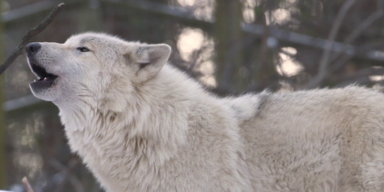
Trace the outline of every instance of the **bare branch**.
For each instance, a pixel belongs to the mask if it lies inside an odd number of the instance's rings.
[[[194,51],[192,54],[192,58],[188,65],[187,70],[189,72],[193,72],[193,71],[197,65],[198,67],[200,62],[201,63],[203,62],[199,61],[201,62],[198,61],[202,54],[208,49],[212,48],[212,45],[208,45],[210,44],[202,46],[199,50]]]
[[[213,21],[207,20],[203,20],[199,19],[194,16],[193,12],[187,9],[175,6],[171,6],[160,3],[156,3],[151,1],[127,1],[105,0],[101,0],[102,2],[117,6],[128,7],[132,8],[139,9],[152,13],[163,15],[167,17],[176,18],[182,21],[183,23],[188,25],[210,30],[212,26]],[[284,30],[276,28],[269,28],[265,26],[257,24],[252,24],[241,22],[243,32],[259,36],[263,36],[265,30],[269,30],[268,34],[273,37],[279,40],[296,44],[318,48],[325,49],[327,41],[323,39],[299,33]],[[335,52],[340,52],[344,46],[348,46],[348,51],[356,48],[350,45],[344,45],[339,42],[334,42],[331,50]],[[374,60],[380,61],[384,61],[384,56],[377,54],[372,54],[372,52],[368,52],[367,54],[363,55],[363,57]],[[375,50],[376,53],[378,50]]]
[[[21,42],[17,47],[12,53],[4,62],[0,67],[0,75],[5,72],[5,71],[14,61],[18,56],[22,54],[25,46],[30,40],[32,38],[44,30],[53,20],[62,9],[63,8],[65,4],[64,3],[60,3],[59,5],[52,9],[52,10],[48,16],[37,26],[29,30],[24,37],[23,37]]]
[[[347,44],[349,44],[353,42],[361,33],[362,32],[369,26],[378,19],[382,17],[383,16],[383,12],[382,10],[378,10],[372,14],[366,19],[361,23],[358,26],[346,39],[344,43]]]
[[[360,54],[364,54],[374,49],[381,48],[383,48],[384,42],[384,41],[375,41],[377,42],[369,43],[367,44],[362,46],[358,49],[352,54],[346,54],[334,61],[332,66],[330,68],[330,73],[332,73],[338,70],[353,57]]]
[[[378,10],[373,13],[361,23],[360,23],[354,31],[349,35],[348,36],[343,43],[346,45],[351,44],[362,32],[374,22],[379,19],[384,15],[384,13],[382,9],[378,8]],[[348,46],[344,46],[343,50],[340,52],[335,54],[330,60],[331,60],[330,63],[335,62],[341,54],[342,53],[346,53]],[[349,53],[350,57],[348,58],[352,58],[355,54],[353,53]],[[339,58],[339,62],[341,60],[344,60]],[[344,56],[344,58],[348,57],[349,56]]]
[[[54,168],[61,172],[64,176],[63,180],[61,180],[57,189],[55,190],[58,191],[62,191],[65,183],[69,178],[69,181],[72,185],[74,188],[76,192],[84,192],[84,188],[82,185],[82,184],[75,175],[71,174],[72,169],[79,163],[79,159],[77,157],[73,156],[70,160],[70,161],[67,167],[62,164],[61,162],[56,159],[52,158],[49,160],[49,164]]]
[[[64,190],[63,189],[65,185],[65,184],[70,177],[71,175],[71,171],[72,173],[73,169],[79,162],[78,158],[75,157],[77,156],[73,156],[70,160],[67,167],[64,169],[65,171],[63,180],[60,182],[56,190],[56,192],[60,192]]]
[[[24,185],[27,191],[28,192],[34,192],[34,191],[31,186],[27,178],[25,177],[23,177],[22,182]]]
[[[332,27],[330,34],[329,34],[325,49],[321,58],[319,66],[319,71],[317,75],[304,87],[308,88],[313,88],[319,85],[323,80],[326,77],[327,73],[328,63],[332,48],[337,34],[344,18],[347,12],[357,0],[347,0],[343,5],[340,10]]]

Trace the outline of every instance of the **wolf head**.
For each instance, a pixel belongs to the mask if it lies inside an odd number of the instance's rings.
[[[29,84],[34,95],[38,98],[48,101],[59,102],[70,101],[74,101],[75,97],[83,98],[90,97],[97,99],[114,99],[114,94],[130,94],[120,92],[123,90],[127,91],[132,90],[138,85],[146,83],[156,76],[156,75],[166,63],[171,53],[171,47],[165,44],[144,44],[136,42],[127,42],[121,39],[104,34],[96,33],[83,33],[69,38],[64,44],[43,42],[35,43],[30,43],[26,47],[28,62],[31,69],[38,79]]]

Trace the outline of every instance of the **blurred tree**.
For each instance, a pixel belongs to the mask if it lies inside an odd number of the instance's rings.
[[[241,67],[242,59],[237,50],[234,46],[242,37],[241,22],[242,20],[241,3],[239,0],[222,0],[216,1],[215,16],[214,31],[215,49],[216,53],[215,57],[216,63],[216,78],[219,89],[235,89],[239,90],[245,86],[242,83],[242,78],[238,74]]]
[[[4,101],[4,75],[1,75],[0,78],[0,189],[4,189],[6,186],[6,154],[5,156],[6,150],[6,129],[4,121],[5,120],[4,115],[3,106],[2,108]],[[0,45],[3,45],[2,36],[3,38],[3,23],[1,17],[0,18]],[[3,60],[3,46],[0,46],[0,60]],[[0,0],[0,12],[2,9],[3,0]]]

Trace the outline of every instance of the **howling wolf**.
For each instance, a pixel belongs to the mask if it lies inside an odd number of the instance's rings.
[[[128,42],[116,37],[99,33],[84,33],[70,37],[64,44],[42,42],[28,44],[26,48],[29,66],[38,79],[29,85],[35,97],[56,103],[72,150],[80,155],[85,163],[108,192],[148,191],[152,192],[224,192],[255,192],[323,192],[327,191],[352,192],[384,191],[384,97],[381,93],[364,88],[353,86],[341,89],[324,89],[283,93],[272,93],[248,94],[238,97],[219,98],[205,91],[201,85],[167,63],[172,48],[164,44],[147,44],[136,42]]]

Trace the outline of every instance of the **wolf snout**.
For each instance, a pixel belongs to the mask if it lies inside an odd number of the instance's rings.
[[[26,50],[28,55],[33,55],[39,51],[41,47],[40,43],[30,43],[26,45]]]

